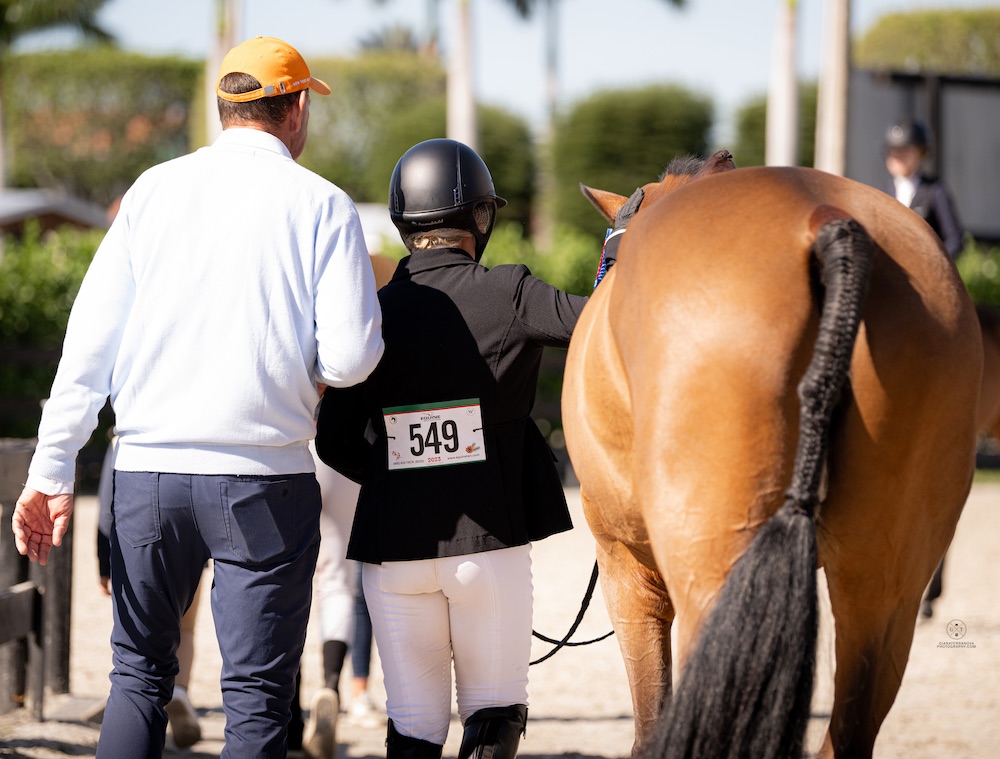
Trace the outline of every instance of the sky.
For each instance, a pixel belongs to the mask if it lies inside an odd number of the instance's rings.
[[[557,56],[559,107],[564,107],[599,90],[668,83],[680,84],[711,98],[717,113],[716,143],[731,139],[734,112],[751,98],[766,94],[771,66],[771,44],[782,0],[688,0],[682,10],[663,0],[558,0],[559,28]],[[280,37],[306,56],[350,56],[357,50],[359,41],[399,23],[424,36],[429,28],[427,0],[244,0],[241,39],[259,35]],[[545,113],[545,44],[542,12],[529,20],[521,19],[506,0],[472,0],[474,81],[478,101],[500,106],[524,117],[536,130],[543,125]],[[108,0],[99,17],[103,26],[114,34],[123,48],[145,54],[177,54],[189,57],[205,57],[212,37],[216,0]],[[801,79],[816,79],[820,68],[825,0],[798,0],[797,63]],[[852,0],[851,35],[860,35],[886,13],[932,8],[1000,7],[1000,3],[977,0]],[[453,0],[438,1],[443,54],[447,55]],[[20,47],[28,50],[68,43],[61,35],[45,35]]]

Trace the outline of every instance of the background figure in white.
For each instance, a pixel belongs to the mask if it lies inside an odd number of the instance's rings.
[[[340,708],[339,683],[344,662],[353,637],[355,622],[354,596],[357,570],[354,562],[346,559],[347,543],[351,530],[360,487],[319,460],[311,442],[310,449],[316,462],[316,476],[320,486],[322,501],[320,520],[321,541],[314,579],[313,613],[317,614],[322,645],[323,685],[313,696],[302,736],[302,747],[311,759],[332,759],[336,754],[336,725]]]
[[[176,747],[186,749],[201,740],[202,733],[198,715],[188,696],[188,688],[193,668],[195,628],[200,598],[201,587],[200,583],[191,604],[181,619],[179,644],[177,649],[178,673],[175,678],[173,696],[165,707],[172,736]],[[112,509],[114,465],[117,437],[113,436],[110,441],[104,458],[98,489],[99,514],[97,540],[97,549],[100,590],[105,595],[111,597],[111,585],[110,536],[113,519]]]
[[[346,560],[347,544],[352,528],[360,486],[323,463],[317,456],[314,443],[310,441],[310,450],[316,465],[316,476],[321,489],[322,505],[320,520],[321,543],[313,582],[314,596],[312,609],[319,619],[325,686],[317,690],[310,707],[308,723],[304,726],[299,695],[301,672],[292,704],[292,716],[288,732],[288,746],[290,750],[304,749],[310,759],[332,759],[336,754],[336,726],[340,708],[339,681],[347,651],[355,641],[355,629],[364,637],[352,660],[354,678],[352,685],[352,716],[361,726],[372,726],[384,719],[384,712],[377,708],[367,692],[372,644],[371,624],[360,588],[360,569],[357,562]],[[396,269],[396,260],[372,251],[369,258],[378,290],[388,282]],[[320,383],[318,389],[321,398],[327,386]]]

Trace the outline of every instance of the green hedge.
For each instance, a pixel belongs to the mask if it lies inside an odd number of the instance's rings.
[[[83,232],[71,229],[41,234],[38,223],[28,223],[22,239],[9,237],[4,240],[3,256],[0,260],[0,350],[6,358],[0,364],[0,437],[32,437],[36,434],[40,413],[40,401],[47,397],[53,380],[70,310],[88,266],[103,236],[103,231]]]
[[[319,59],[310,62],[311,70],[331,86],[331,96],[311,98],[309,139],[299,162],[343,188],[357,202],[385,202],[389,175],[383,168],[384,162],[390,160],[389,173],[399,156],[384,156],[380,143],[386,131],[405,129],[409,126],[402,113],[411,109],[414,103],[443,100],[445,91],[445,72],[438,63],[413,53],[370,52],[350,59],[340,58]],[[420,127],[410,129],[411,144],[423,138]],[[380,172],[379,181],[373,182],[372,175]]]
[[[3,58],[4,74],[3,102],[8,143],[9,181],[17,187],[57,187],[104,206],[122,194],[141,172],[152,165],[188,152],[191,144],[189,132],[191,103],[200,98],[203,63],[169,57],[155,58],[126,53],[105,46],[64,51],[7,56]]]
[[[493,234],[481,262],[488,267],[512,263],[523,263],[531,270],[532,274],[565,291],[580,295],[589,295],[592,290],[604,236],[589,234],[568,226],[562,226],[557,229],[552,250],[539,250],[531,241],[523,236],[518,226],[513,224],[499,224]]]
[[[552,146],[553,168],[556,184],[553,198],[555,223],[570,226],[593,235],[601,234],[606,223],[580,195],[579,183],[628,196],[638,186],[656,180],[671,159],[684,154],[705,155],[713,119],[713,106],[709,99],[678,85],[655,85],[632,90],[614,90],[599,92],[577,103],[559,118]]]
[[[39,224],[33,220],[26,225],[23,238],[6,237],[3,244],[3,255],[0,261],[0,345],[58,347],[62,342],[70,309],[78,291],[84,275],[104,234],[103,230],[83,231],[68,228],[42,235]]]
[[[879,19],[852,47],[852,64],[860,68],[959,75],[1000,77],[1000,8],[949,9],[900,12],[888,14]]]
[[[489,168],[498,194],[507,200],[508,204],[502,211],[502,220],[517,223],[523,229],[528,229],[535,193],[535,165],[534,146],[529,126],[525,120],[499,108],[479,105],[476,110],[480,134],[478,151]],[[381,126],[374,139],[365,178],[366,184],[356,197],[383,204],[387,202],[389,180],[399,157],[412,146],[423,140],[441,137],[446,133],[446,102],[443,95],[420,102],[410,103],[401,108],[396,118]]]
[[[734,146],[728,146],[733,154],[737,167],[760,166],[765,165],[766,144],[766,121],[767,99],[766,95],[760,95],[746,101],[738,110],[736,116],[736,140]],[[796,165],[812,167],[815,161],[815,140],[818,87],[816,81],[799,84],[798,93],[798,151]]]
[[[1000,306],[1000,248],[981,245],[970,239],[957,260],[957,268],[973,299],[978,304]]]

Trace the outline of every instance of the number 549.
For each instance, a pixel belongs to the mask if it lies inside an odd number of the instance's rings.
[[[440,425],[440,432],[438,422],[434,421],[429,423],[425,435],[422,430],[423,424],[409,424],[410,439],[411,443],[410,451],[413,456],[423,456],[425,449],[432,449],[435,455],[440,454],[442,445],[446,452],[453,453],[459,449],[457,426],[453,420],[445,420]]]

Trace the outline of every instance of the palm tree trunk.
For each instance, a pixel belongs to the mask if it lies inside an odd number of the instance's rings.
[[[471,0],[453,0],[454,8],[454,27],[450,35],[447,72],[447,136],[478,150],[478,129],[475,110],[473,59],[471,54],[472,36]]]
[[[823,42],[823,54],[818,89],[817,122],[815,147],[816,151],[815,167],[834,174],[843,175],[846,161],[846,141],[849,59],[850,0],[825,0],[823,28],[826,36]]]
[[[796,48],[797,0],[780,0],[772,52],[772,64],[767,102],[765,132],[765,161],[766,165],[789,166],[796,165],[798,149],[798,93],[795,56]]]
[[[545,34],[545,119],[540,136],[536,143],[536,195],[531,222],[531,236],[534,243],[540,250],[551,250],[554,243],[553,202],[555,187],[551,150],[558,108],[558,0],[544,0],[545,6],[544,30]]]
[[[0,51],[0,190],[8,188],[7,165],[7,143],[6,114],[3,106],[4,96],[4,67],[2,63],[4,55]],[[2,257],[2,250],[0,250],[0,257]]]
[[[546,88],[546,117],[545,131],[547,139],[553,134],[558,100],[558,0],[545,0],[545,8],[546,12],[545,21],[545,60],[546,70],[545,74]]]
[[[224,56],[237,42],[237,38],[242,28],[243,0],[215,0],[216,10],[215,31],[206,61],[205,78],[205,135],[207,144],[211,144],[218,137],[222,130],[219,118],[215,91],[216,79]]]

